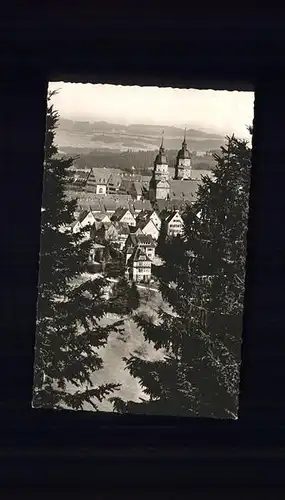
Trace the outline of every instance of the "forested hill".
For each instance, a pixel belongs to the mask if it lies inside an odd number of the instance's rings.
[[[75,121],[64,119],[60,119],[56,137],[56,141],[61,150],[66,151],[67,148],[83,149],[106,151],[126,151],[130,149],[133,151],[144,151],[151,150],[155,151],[159,146],[161,139],[163,129],[164,131],[164,141],[166,149],[173,150],[180,149],[184,134],[184,130],[176,127],[136,124],[127,126],[118,124],[112,124],[105,122],[92,122]],[[219,148],[224,142],[224,137],[215,134],[211,134],[197,130],[191,129],[187,131],[187,140],[188,148],[192,151],[198,151],[205,152],[209,150]]]
[[[134,152],[130,151],[124,152],[103,152],[94,150],[92,151],[82,153],[75,158],[75,166],[78,168],[105,167],[110,168],[116,168],[127,171],[148,171],[148,176],[150,171],[153,167],[153,163],[155,158],[156,152],[152,151],[140,151]],[[192,154],[192,165],[194,169],[201,170],[208,170],[213,168],[215,161],[212,156],[212,154],[208,154],[202,157]],[[177,151],[178,150],[166,150],[169,167],[174,167]],[[73,157],[78,153],[71,148],[64,152]]]
[[[184,133],[184,129],[172,126],[136,124],[129,125],[113,124],[103,121],[96,121],[92,122],[84,121],[77,121],[61,118],[59,123],[60,129],[72,132],[84,133],[91,134],[99,132],[119,133],[123,134],[144,136],[149,137],[156,136],[161,137],[162,130],[164,129],[165,137],[182,138]],[[199,130],[192,129],[188,129],[187,134],[189,137],[194,138],[216,139],[220,140],[221,136],[216,134],[204,132]]]

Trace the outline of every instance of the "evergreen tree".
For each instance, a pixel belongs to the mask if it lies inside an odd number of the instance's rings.
[[[127,309],[130,313],[131,312],[135,310],[139,307],[140,303],[140,295],[137,286],[135,282],[132,282],[129,295],[128,298]]]
[[[104,243],[105,246],[106,244],[106,249],[108,253],[108,257],[106,260],[105,272],[107,277],[112,278],[119,278],[123,276],[124,276],[125,268],[125,257],[122,251],[119,250],[113,247],[112,244],[108,243]]]
[[[156,250],[156,254],[160,257],[162,257],[164,253],[165,249],[165,245],[167,244],[167,230],[165,220],[165,214],[163,214],[162,217],[161,226],[157,242]]]
[[[185,227],[183,239],[174,238],[161,248],[164,265],[158,268],[159,287],[164,299],[172,308],[172,313],[160,311],[159,323],[154,324],[149,317],[137,315],[137,320],[144,333],[145,339],[154,342],[156,349],[163,348],[166,354],[162,361],[148,361],[134,355],[125,361],[133,377],[138,377],[149,399],[140,403],[128,402],[113,398],[114,406],[117,411],[169,414],[222,418],[236,418],[239,386],[240,347],[241,343],[245,268],[251,157],[251,151],[246,141],[238,140],[234,137],[227,138],[227,143],[219,155],[215,154],[216,165],[213,171],[214,177],[205,176],[199,188],[196,203],[185,213]]]
[[[113,311],[115,312],[129,314],[139,307],[140,299],[139,293],[137,287],[135,283],[130,284],[126,277],[121,277],[118,281],[114,286],[112,290],[112,299],[111,297]]]
[[[42,207],[40,266],[38,292],[38,309],[35,360],[34,392],[33,407],[82,409],[85,402],[91,404],[94,409],[98,408],[97,403],[114,391],[118,386],[114,384],[92,385],[91,375],[97,370],[102,368],[103,363],[96,350],[107,343],[110,332],[121,330],[122,321],[106,326],[101,325],[105,314],[112,311],[110,305],[104,298],[104,288],[107,284],[103,278],[80,283],[82,272],[85,268],[90,250],[90,241],[86,241],[83,233],[74,234],[67,229],[73,221],[73,215],[76,205],[76,201],[67,201],[65,194],[65,183],[67,179],[67,170],[72,164],[72,160],[67,158],[58,158],[55,138],[58,116],[51,103],[52,92],[48,98]]]

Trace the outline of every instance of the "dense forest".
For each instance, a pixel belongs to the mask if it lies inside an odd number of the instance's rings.
[[[141,172],[143,171],[148,172],[153,168],[153,163],[155,158],[156,152],[152,151],[139,151],[135,152],[130,150],[125,152],[109,152],[93,150],[94,151],[85,152],[76,156],[75,161],[75,166],[79,168],[104,167],[121,169],[127,171],[131,171],[134,169]],[[192,154],[192,164],[194,169],[201,170],[211,170],[215,163],[212,154],[214,151],[202,157]],[[167,156],[170,167],[174,167],[177,151],[175,150],[167,150]],[[76,151],[70,151],[65,148],[65,152],[72,155],[76,154]]]

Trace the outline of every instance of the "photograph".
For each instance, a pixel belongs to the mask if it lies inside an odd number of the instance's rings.
[[[60,82],[48,84],[42,192],[37,312],[35,320],[34,378],[32,408],[37,409],[67,410],[236,420],[239,416],[239,393],[247,248],[247,238],[254,110],[254,92],[204,89]]]

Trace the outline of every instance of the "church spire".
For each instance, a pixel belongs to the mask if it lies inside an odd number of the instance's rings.
[[[185,126],[184,133],[184,139],[182,145],[185,149],[187,147],[186,136],[186,128]]]
[[[162,132],[162,137],[161,141],[160,152],[163,152],[164,150],[164,129]]]

